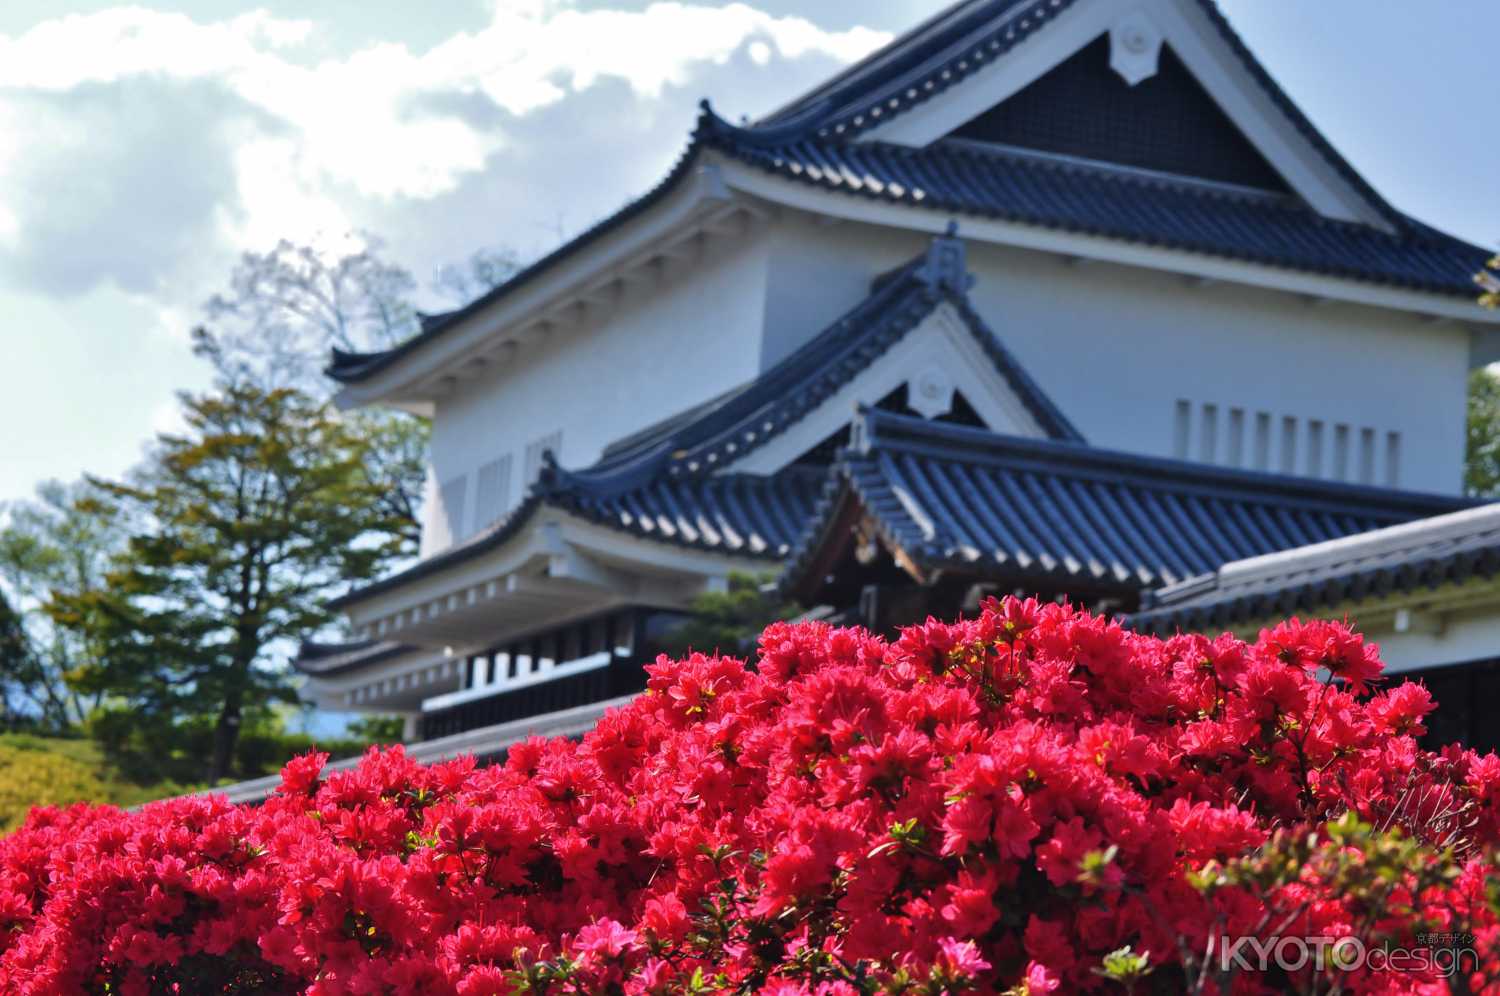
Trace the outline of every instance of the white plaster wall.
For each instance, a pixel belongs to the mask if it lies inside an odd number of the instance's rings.
[[[1398,673],[1410,670],[1500,657],[1500,606],[1491,605],[1444,617],[1442,628],[1436,632],[1415,630],[1404,633],[1373,631],[1366,636],[1378,644],[1388,673]]]
[[[1375,429],[1376,484],[1385,484],[1386,433],[1400,433],[1399,487],[1456,494],[1460,485],[1468,340],[1461,328],[1429,324],[1404,313],[1353,304],[1315,304],[1298,295],[1226,284],[1193,284],[1178,276],[1113,264],[1070,264],[1054,254],[969,243],[974,305],[1093,445],[1164,456],[1183,453],[1177,406],[1186,401],[1192,418],[1186,456],[1205,459],[1203,405],[1217,412],[1212,462],[1231,464],[1230,411],[1244,411],[1239,465],[1254,466],[1254,420],[1262,411],[1272,419],[1267,469],[1282,470],[1283,418],[1296,418],[1296,474],[1309,474],[1310,423],[1321,422],[1323,458],[1315,476],[1332,477],[1335,426],[1352,427],[1346,478],[1356,480],[1360,429]],[[482,464],[511,453],[507,508],[524,493],[527,444],[560,430],[563,465],[587,467],[610,442],[743,382],[778,361],[864,299],[873,277],[914,257],[929,241],[916,233],[787,212],[740,239],[711,239],[698,260],[679,262],[653,286],[634,285],[621,300],[585,322],[525,348],[518,361],[467,385],[437,407],[433,438],[434,494],[461,475],[465,479],[464,523],[448,524],[440,501],[429,501],[425,557],[472,533],[477,524],[476,475]]]
[[[768,293],[765,309],[765,333],[760,363],[761,369],[768,369],[869,296],[873,277],[906,262],[925,249],[931,240],[923,234],[834,221],[798,212],[784,212],[770,231]]]
[[[449,524],[440,500],[427,502],[422,556],[434,554],[475,531],[477,470],[487,462],[512,454],[506,508],[515,505],[525,491],[527,445],[561,431],[560,464],[575,469],[593,464],[607,444],[744,382],[757,374],[764,316],[767,246],[764,229],[733,239],[708,239],[697,259],[676,261],[652,284],[633,284],[615,304],[597,306],[585,322],[523,347],[517,359],[487,376],[468,382],[438,405],[433,421],[432,458],[433,495],[461,475],[466,482],[465,523]]]
[[[969,268],[978,278],[971,297],[983,317],[1093,445],[1171,457],[1177,447],[1176,404],[1190,401],[1194,423],[1187,456],[1202,459],[1202,404],[1218,406],[1215,463],[1229,463],[1228,416],[1231,408],[1273,416],[1269,469],[1280,470],[1282,417],[1297,418],[1297,474],[1307,474],[1308,424],[1323,422],[1325,456],[1318,476],[1330,477],[1333,427],[1350,424],[1357,444],[1360,427],[1376,428],[1376,484],[1384,484],[1385,432],[1401,433],[1398,485],[1409,489],[1456,493],[1460,488],[1468,350],[1467,333],[1452,326],[1433,326],[1405,313],[1352,304],[1315,304],[1298,295],[1225,284],[1195,285],[1178,276],[1113,264],[1071,264],[1053,254],[969,243]],[[821,224],[799,214],[777,222],[771,260],[763,368],[791,351],[860,300],[873,276],[914,256],[927,242],[921,235],[853,223]],[[1252,465],[1249,441],[1241,449],[1241,465]]]

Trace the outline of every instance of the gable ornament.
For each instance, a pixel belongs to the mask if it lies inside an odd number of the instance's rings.
[[[1157,74],[1163,37],[1161,31],[1143,11],[1136,10],[1118,19],[1110,29],[1110,65],[1131,87]]]
[[[955,386],[951,377],[942,367],[932,366],[923,370],[907,382],[907,405],[926,419],[933,419],[949,413],[952,409]]]

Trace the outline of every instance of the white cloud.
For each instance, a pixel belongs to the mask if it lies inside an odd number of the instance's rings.
[[[640,96],[655,98],[667,85],[682,85],[696,66],[723,63],[746,45],[755,64],[819,53],[842,63],[869,51],[888,36],[872,30],[825,31],[802,17],[775,17],[739,2],[719,7],[660,1],[638,11],[578,10],[555,3],[496,3],[489,25],[478,31],[459,33],[419,55],[399,43],[378,43],[344,57],[305,65],[287,51],[306,42],[317,29],[311,21],[277,18],[262,10],[222,22],[202,23],[181,14],[128,6],[47,21],[14,38],[0,36],[0,91],[62,91],[139,76],[214,80],[283,127],[297,147],[288,156],[270,156],[264,148],[239,156],[241,207],[247,216],[288,213],[288,207],[272,200],[249,200],[257,192],[278,196],[288,190],[290,170],[302,184],[342,183],[366,196],[430,198],[452,190],[462,176],[479,171],[506,139],[498,127],[480,128],[431,102],[432,97],[480,94],[512,115],[525,115],[612,78],[624,81]],[[245,178],[244,170],[267,170],[265,178]]]
[[[173,390],[205,384],[210,372],[188,349],[188,333],[203,317],[200,304],[223,285],[238,254],[288,238],[336,249],[347,232],[366,229],[386,236],[391,256],[421,277],[481,246],[540,252],[658,180],[687,137],[698,96],[711,95],[733,112],[770,108],[886,38],[873,30],[825,31],[797,16],[774,16],[744,4],[655,3],[630,12],[576,9],[570,0],[496,0],[482,26],[417,46],[378,35],[359,4],[292,4],[280,6],[312,13],[293,19],[261,10],[211,21],[136,5],[53,18],[19,34],[0,34],[0,313],[25,330],[0,364],[0,424],[28,424],[0,467],[0,497],[20,496],[41,478],[120,473],[152,432],[181,428]],[[183,0],[141,0],[203,10]],[[789,9],[790,0],[750,0]]]
[[[693,63],[722,63],[749,41],[769,44],[791,59],[816,51],[844,62],[865,54],[889,36],[863,27],[843,32],[826,32],[803,18],[773,16],[740,3],[716,7],[657,1],[642,11],[552,9],[504,4],[497,6],[492,24],[478,34],[459,34],[424,56],[424,68],[456,85],[475,82],[498,104],[519,115],[560,97],[564,91],[552,81],[562,77],[575,92],[607,75],[627,80],[638,93],[657,97],[665,84],[682,84]]]
[[[5,189],[7,174],[12,164],[20,155],[20,123],[4,103],[0,100],[0,192]],[[12,248],[16,245],[19,235],[19,220],[12,209],[7,206],[7,199],[0,195],[0,246]]]
[[[175,397],[157,405],[152,411],[149,422],[150,432],[153,437],[163,435],[184,435],[189,428],[181,405]]]
[[[270,45],[277,48],[295,47],[306,41],[311,34],[314,26],[312,20],[279,18],[264,10],[256,10],[235,18],[230,24],[236,34],[252,38],[262,38]]]
[[[200,23],[181,13],[156,11],[141,7],[118,7],[84,15],[70,15],[43,22],[17,37],[0,36],[0,88],[67,90],[86,82],[109,82],[133,75],[158,74],[182,78],[205,77],[254,69],[275,61],[275,50],[294,40],[305,38],[311,29],[311,22],[282,20],[260,11],[223,22]]]
[[[284,238],[302,244],[317,244],[355,227],[336,201],[323,195],[306,160],[304,145],[291,138],[255,137],[239,143],[234,152],[237,197],[220,206],[218,222],[228,242],[235,246],[264,247]]]

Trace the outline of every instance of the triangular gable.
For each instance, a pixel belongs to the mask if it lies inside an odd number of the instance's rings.
[[[832,141],[875,141],[927,148],[1018,96],[1090,46],[1108,45],[1108,64],[1126,87],[1178,69],[1210,98],[1219,118],[1205,138],[1222,140],[1227,122],[1301,199],[1326,217],[1400,230],[1408,221],[1383,201],[1314,128],[1253,57],[1211,0],[1142,0],[1127,5],[1116,0],[970,0],[899,39],[766,121],[770,130],[792,128]],[[1061,106],[1058,112],[1080,118],[1063,126],[1076,127],[1091,119],[1100,127],[1111,126],[1109,106]],[[1245,148],[1218,150],[1220,159]]]
[[[1066,431],[1027,400],[1039,391],[1031,380],[1006,375],[1019,369],[1007,352],[1005,363],[997,364],[985,347],[998,342],[971,309],[942,299],[877,350],[854,352],[858,364],[807,392],[807,402],[788,406],[793,417],[752,451],[739,453],[731,466],[740,471],[757,474],[773,473],[792,463],[819,463],[818,455],[835,451],[847,437],[852,412],[862,405],[946,424],[969,424],[991,431],[1028,438],[1078,442],[1076,431]]]
[[[1105,33],[1020,91],[951,132],[950,138],[1040,151],[1290,194],[1286,181],[1215,102],[1167,44],[1160,46],[1155,73],[1131,84],[1111,64],[1111,38]]]
[[[1065,442],[1082,442],[1081,435],[967,302],[970,281],[963,243],[952,234],[934,239],[926,253],[875,281],[870,296],[757,379],[701,406],[635,434],[607,448],[595,472],[616,475],[634,465],[641,474],[706,475],[731,469],[757,474],[775,473],[847,423],[856,401],[873,403],[898,385],[907,390],[909,407],[933,418],[951,409],[960,394],[995,430]]]

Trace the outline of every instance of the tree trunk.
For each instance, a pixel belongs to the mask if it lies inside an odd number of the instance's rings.
[[[210,785],[216,784],[218,780],[229,775],[231,771],[234,753],[241,727],[240,697],[237,689],[230,692],[222,706],[214,731],[212,755],[207,775]]]

